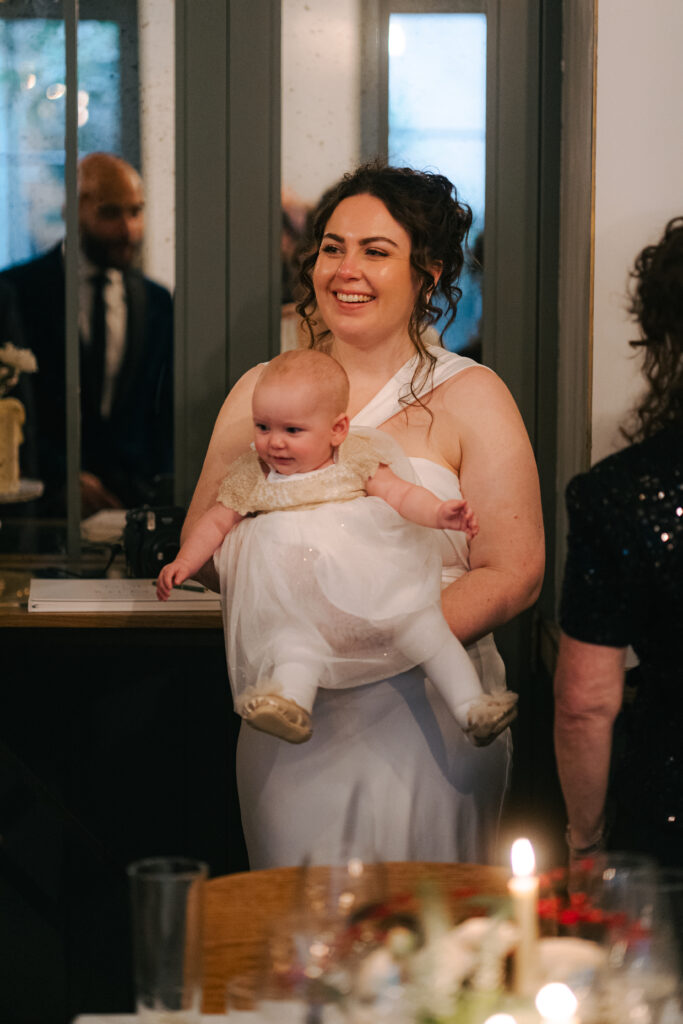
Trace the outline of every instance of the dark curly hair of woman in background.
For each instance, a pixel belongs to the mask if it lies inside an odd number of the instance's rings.
[[[678,423],[683,427],[683,216],[670,219],[659,244],[646,246],[636,259],[632,276],[634,283],[632,287],[630,311],[640,327],[642,337],[630,342],[633,349],[644,349],[643,372],[649,384],[648,391],[634,412],[632,426],[623,429],[622,433],[631,442],[643,440],[668,426]]]
[[[390,214],[407,232],[411,241],[410,261],[418,284],[418,290],[408,329],[419,358],[411,392],[422,375],[427,378],[435,362],[421,338],[425,327],[432,325],[445,313],[446,319],[441,335],[454,320],[462,292],[458,284],[464,261],[463,249],[472,221],[471,208],[459,200],[455,186],[443,175],[411,169],[394,167],[375,161],[363,165],[350,172],[323,194],[311,216],[305,246],[300,261],[299,301],[296,308],[306,325],[314,348],[325,348],[331,334],[324,325],[316,334],[316,303],[312,274],[327,223],[340,202],[352,196],[368,194],[383,202]],[[437,264],[441,272],[436,288],[431,270]],[[433,301],[438,294],[446,304],[441,308]]]

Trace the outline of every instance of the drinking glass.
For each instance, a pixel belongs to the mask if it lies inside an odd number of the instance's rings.
[[[331,924],[335,922],[342,927],[355,920],[372,906],[382,901],[386,894],[386,878],[383,864],[365,858],[362,853],[350,852],[341,862],[326,864],[309,860],[303,866],[296,903],[299,912]]]
[[[609,1021],[639,1020],[644,1024],[658,1024],[673,1013],[678,1017],[681,963],[676,940],[674,897],[678,893],[680,912],[683,874],[677,876],[657,868],[652,862],[645,863],[623,856],[603,870],[603,886],[595,895],[595,903],[608,914],[604,940],[607,953],[606,966],[602,977],[603,1013]]]
[[[372,839],[373,831],[361,788],[357,783],[350,796],[340,835],[321,836],[302,864],[300,883],[295,902],[298,911],[314,918],[343,925],[355,918],[372,904],[382,901],[386,894],[385,867],[378,860]]]
[[[346,1024],[342,995],[320,980],[317,973],[319,955],[309,949],[311,940],[297,930],[300,923],[294,918],[282,919],[272,933],[266,945],[266,952],[260,969],[230,979],[226,988],[226,1010],[228,1024],[248,1024],[257,1017],[259,1024]],[[320,938],[312,941],[320,944]]]
[[[145,1024],[199,1024],[201,997],[201,965],[203,910],[203,884],[208,874],[207,865],[200,861],[179,857],[145,859],[131,864],[128,869],[132,906],[133,944],[136,1005],[139,1020]]]
[[[657,862],[649,856],[623,851],[605,851],[586,861],[580,863],[573,876],[575,884],[580,873],[580,886],[594,908],[604,911],[606,915],[626,914],[632,917],[639,913],[644,892],[649,890],[653,893],[656,886],[658,870]]]

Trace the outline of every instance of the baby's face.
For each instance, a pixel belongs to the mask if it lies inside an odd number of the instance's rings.
[[[309,472],[332,464],[335,446],[340,443],[339,431],[334,427],[340,416],[328,408],[307,382],[293,382],[290,377],[285,380],[270,380],[258,385],[255,390],[252,403],[255,448],[259,456],[269,467],[284,475]]]

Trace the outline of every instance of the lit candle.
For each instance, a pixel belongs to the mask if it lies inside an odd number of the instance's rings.
[[[513,876],[507,884],[513,903],[514,915],[519,931],[519,938],[514,961],[514,975],[515,991],[521,995],[532,995],[536,989],[534,984],[537,972],[536,960],[538,932],[538,878],[534,875],[535,861],[533,847],[528,839],[518,839],[512,844],[511,857]]]

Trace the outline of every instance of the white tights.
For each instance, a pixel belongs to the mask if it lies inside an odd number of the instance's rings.
[[[412,617],[409,623],[398,632],[395,638],[396,647],[414,664],[419,664],[438,691],[458,723],[464,727],[467,722],[467,710],[471,702],[481,697],[483,692],[479,678],[464,647],[452,633],[439,608],[433,606]],[[309,658],[298,658],[296,649],[281,650],[281,660],[273,676],[282,695],[294,701],[301,707],[311,712],[318,688],[320,674]]]

